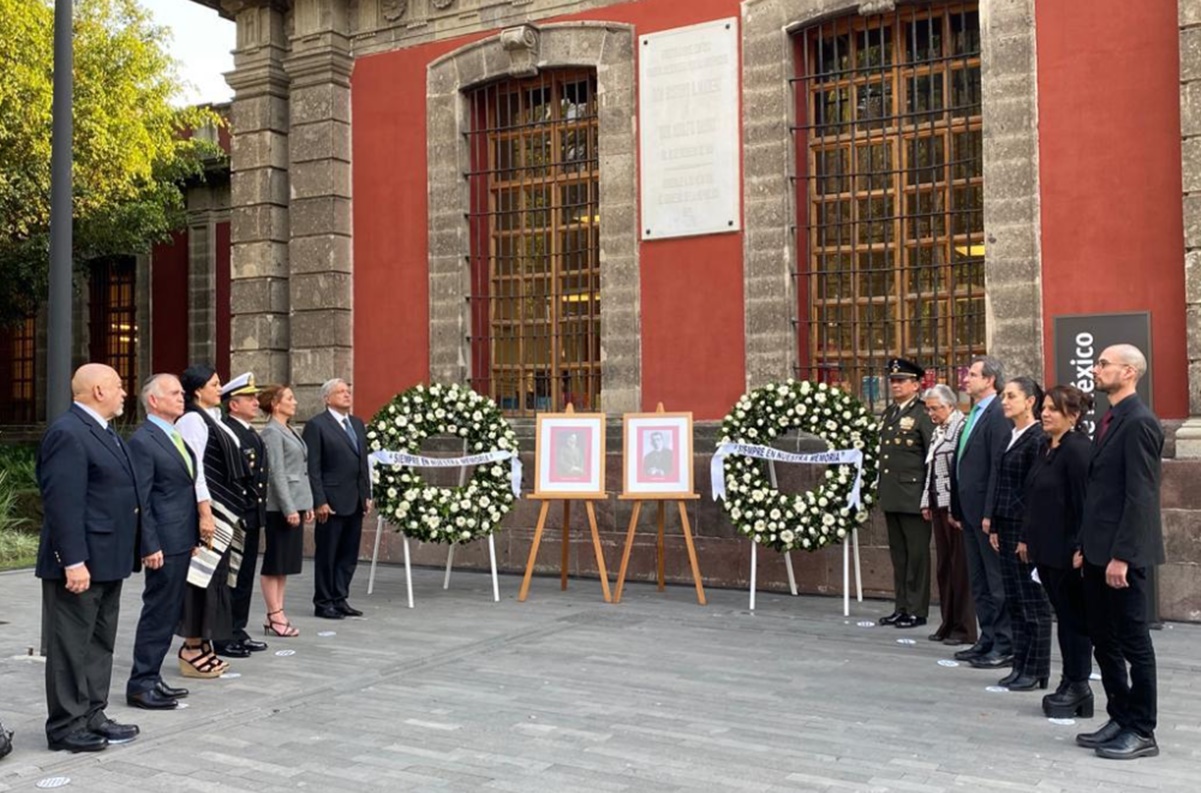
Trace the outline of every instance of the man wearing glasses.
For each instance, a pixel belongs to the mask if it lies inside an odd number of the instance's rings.
[[[1159,751],[1154,735],[1157,716],[1156,660],[1149,632],[1148,595],[1148,568],[1164,561],[1160,508],[1161,460],[1164,438],[1159,420],[1135,393],[1138,381],[1146,374],[1147,364],[1143,353],[1133,345],[1119,344],[1105,349],[1093,369],[1096,390],[1107,394],[1111,407],[1099,424],[1093,446],[1080,529],[1088,626],[1107,699],[1108,721],[1099,731],[1077,735],[1076,742],[1108,760],[1156,756]]]

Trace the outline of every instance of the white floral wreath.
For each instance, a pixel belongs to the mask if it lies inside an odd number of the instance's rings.
[[[819,436],[834,449],[859,449],[863,455],[861,509],[856,510],[847,505],[856,478],[853,465],[828,466],[821,486],[801,495],[784,495],[769,483],[765,462],[741,455],[725,457],[725,511],[738,531],[758,543],[784,552],[795,549],[816,550],[846,537],[852,529],[868,520],[868,511],[875,500],[879,447],[879,422],[858,399],[837,387],[790,379],[782,384],[769,384],[742,396],[723,422],[721,443],[766,444],[793,429]]]
[[[417,540],[444,543],[464,543],[492,534],[515,500],[508,466],[500,461],[476,466],[472,477],[464,487],[436,487],[427,485],[414,467],[377,463],[373,468],[373,491],[380,514],[406,535]],[[427,388],[419,384],[395,397],[373,417],[366,433],[371,451],[393,451],[420,454],[422,441],[431,436],[446,435],[466,439],[468,454],[519,450],[516,435],[494,401],[462,386],[433,384]]]

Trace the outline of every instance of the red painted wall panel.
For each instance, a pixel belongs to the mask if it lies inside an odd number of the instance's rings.
[[[231,318],[230,292],[231,256],[231,234],[229,221],[216,224],[215,228],[216,312],[216,360],[212,362],[224,382],[241,373],[230,372]]]
[[[473,40],[466,38],[359,59],[352,78],[353,148],[355,199],[355,380],[359,413],[368,415],[394,393],[428,377],[427,172],[424,114],[426,67],[430,61]],[[640,251],[642,325],[641,329],[643,406],[650,410],[661,400],[669,410],[693,410],[698,419],[720,418],[743,389],[745,368],[741,233],[646,243]],[[647,0],[562,18],[605,20],[633,24],[638,35],[740,14],[738,0]]]
[[[1053,376],[1053,319],[1055,315],[1152,311],[1153,391],[1156,412],[1165,419],[1187,416],[1187,362],[1185,328],[1178,28],[1176,3],[1129,3],[1118,0],[1040,0],[1037,5],[1040,166],[1045,348],[1048,376]]]
[[[153,335],[151,339],[151,368],[154,373],[167,372],[179,374],[188,364],[188,231],[182,230],[172,234],[172,242],[153,246],[151,262],[151,327]]]

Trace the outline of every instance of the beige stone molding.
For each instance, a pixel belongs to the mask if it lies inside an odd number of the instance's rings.
[[[1193,0],[1178,0],[1180,48],[1180,92],[1182,155],[1184,240],[1185,254],[1184,261],[1188,370],[1189,419],[1176,433],[1176,452],[1178,457],[1201,458],[1201,4]]]
[[[583,22],[540,25],[530,31],[518,29],[463,46],[429,64],[427,80],[427,142],[429,191],[430,380],[465,383],[470,375],[467,342],[471,332],[467,298],[470,294],[468,221],[469,189],[465,174],[470,171],[470,154],[465,136],[470,118],[465,91],[499,78],[551,69],[588,67],[596,69],[599,122],[600,185],[601,377],[601,403],[610,414],[638,410],[641,397],[640,336],[640,297],[636,208],[636,178],[633,109],[635,105],[634,33],[632,26],[612,23]]]

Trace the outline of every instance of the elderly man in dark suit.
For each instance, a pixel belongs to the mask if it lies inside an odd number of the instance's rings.
[[[893,401],[884,411],[881,420],[881,471],[879,483],[879,502],[886,518],[890,554],[894,572],[895,607],[893,613],[881,619],[879,623],[904,629],[922,626],[927,622],[930,598],[930,553],[931,525],[922,515],[921,503],[925,476],[925,463],[934,428],[923,403],[918,397],[925,369],[911,361],[895,357],[888,362],[888,378]]]
[[[228,413],[223,419],[224,424],[231,429],[237,438],[250,475],[247,508],[243,513],[244,541],[241,561],[231,599],[233,637],[226,641],[213,641],[216,654],[236,658],[244,658],[255,652],[268,650],[267,643],[252,639],[246,631],[256,575],[261,537],[266,520],[266,503],[268,475],[267,457],[263,441],[251,424],[260,414],[257,396],[259,392],[252,373],[248,372],[233,379],[222,388],[221,397]]]
[[[980,627],[980,638],[971,648],[956,653],[955,657],[979,668],[992,668],[1004,666],[1012,662],[1012,633],[1005,598],[999,558],[989,539],[991,517],[988,506],[994,503],[1000,459],[1010,441],[1012,425],[1003,415],[997,393],[1004,381],[1003,366],[994,357],[982,356],[973,361],[962,385],[975,402],[961,432],[951,470],[951,518],[962,530],[973,600]]]
[[[1138,381],[1146,374],[1147,366],[1143,353],[1133,345],[1119,344],[1105,349],[1093,369],[1096,390],[1106,393],[1111,407],[1099,424],[1093,444],[1080,527],[1087,622],[1107,699],[1108,721],[1099,731],[1077,735],[1076,742],[1107,759],[1131,759],[1159,754],[1154,732],[1157,722],[1157,684],[1156,661],[1149,630],[1148,599],[1148,569],[1165,560],[1160,511],[1161,459],[1164,437],[1159,420],[1135,393]]]
[[[363,422],[351,414],[352,395],[349,385],[341,379],[332,379],[322,386],[321,393],[327,409],[308,420],[302,435],[309,452],[308,463],[317,525],[315,529],[315,616],[334,620],[363,614],[348,604],[349,586],[357,565],[363,519],[372,509],[367,441]]]
[[[196,461],[173,425],[184,412],[184,393],[178,378],[170,374],[153,375],[142,389],[141,400],[148,419],[131,437],[128,446],[135,465],[140,491],[146,503],[142,515],[141,555],[145,573],[143,606],[135,637],[133,664],[126,691],[128,705],[146,709],[175,709],[188,690],[167,685],[161,677],[161,667],[179,623],[191,554],[199,542],[198,512],[194,487]]]
[[[133,741],[139,731],[135,725],[119,725],[106,716],[122,584],[138,564],[138,542],[141,502],[132,460],[110,423],[122,413],[126,395],[119,373],[104,364],[85,364],[76,371],[71,381],[74,405],[51,424],[42,439],[37,462],[37,476],[45,510],[35,574],[42,580],[48,718],[45,726],[50,750],[100,751],[110,743]]]

